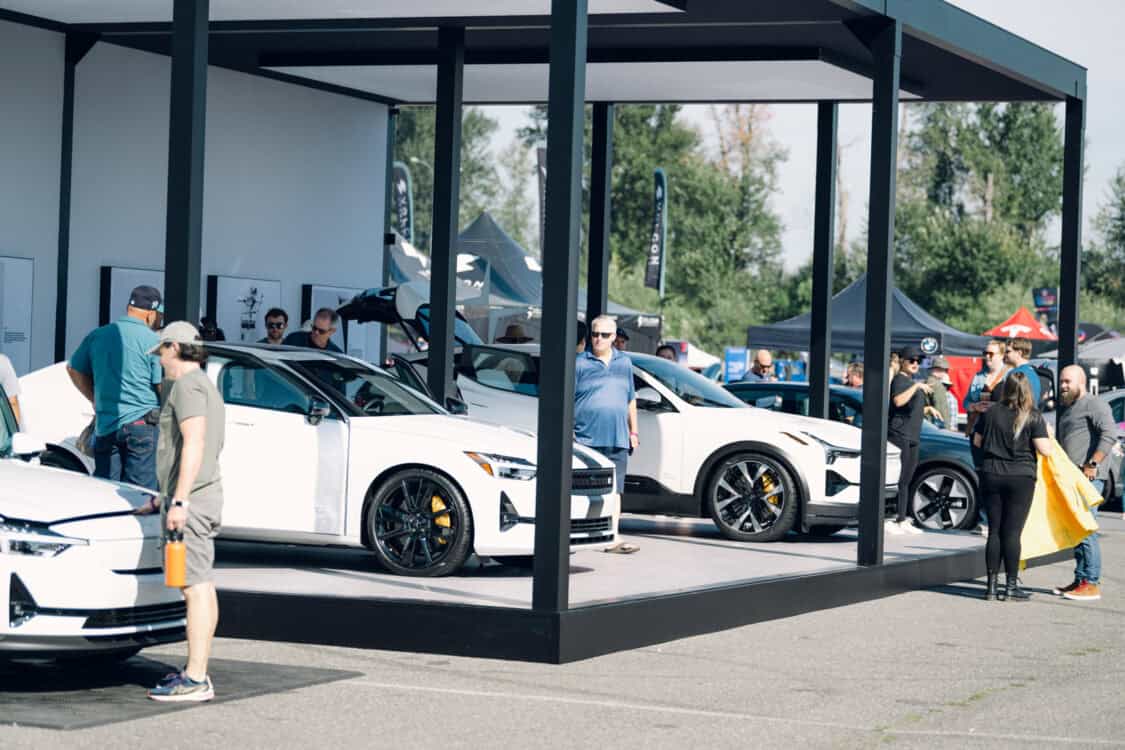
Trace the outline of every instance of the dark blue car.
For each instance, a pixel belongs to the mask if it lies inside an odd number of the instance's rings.
[[[923,423],[920,446],[920,460],[911,485],[908,511],[919,525],[935,529],[971,529],[976,525],[977,515],[978,478],[974,467],[969,440],[965,436]],[[808,415],[808,383],[741,381],[725,385],[727,389],[742,400],[754,406],[777,409],[792,414]],[[829,418],[862,427],[862,390],[834,385],[830,389]]]

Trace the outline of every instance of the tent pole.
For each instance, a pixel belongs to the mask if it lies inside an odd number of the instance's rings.
[[[1060,273],[1058,323],[1058,369],[1077,362],[1078,338],[1078,303],[1081,275],[1081,255],[1083,156],[1085,123],[1085,99],[1068,97],[1066,101],[1064,155],[1062,227],[1062,238],[1060,252]]]
[[[888,365],[890,346],[898,117],[902,28],[898,19],[888,19],[873,30],[868,43],[874,58],[867,284],[864,348],[865,367],[863,395],[863,413],[858,552],[857,561],[860,566],[882,565],[883,560],[883,529],[889,399],[889,372]]]
[[[836,197],[836,158],[838,107],[837,102],[819,102],[818,107],[818,125],[813,259],[811,341],[809,356],[809,416],[824,419],[828,417],[829,395],[829,359],[831,355],[831,321],[834,269],[834,213]]]
[[[597,102],[592,105],[593,113],[589,233],[586,315],[586,323],[606,312],[608,299],[608,274],[610,253],[611,199],[613,155],[613,131],[615,107],[612,103]]]

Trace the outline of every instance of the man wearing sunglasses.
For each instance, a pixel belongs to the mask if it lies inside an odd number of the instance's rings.
[[[288,325],[288,315],[284,309],[274,307],[270,309],[265,316],[266,337],[262,338],[257,342],[272,345],[281,345],[285,338]]]
[[[910,485],[918,462],[921,427],[926,397],[933,392],[930,386],[914,379],[918,373],[922,357],[921,351],[915,347],[907,346],[900,351],[900,370],[891,382],[888,433],[888,440],[901,450],[901,463],[896,518],[886,520],[885,528],[889,534],[922,533],[906,517]]]
[[[321,308],[316,312],[309,331],[298,331],[288,335],[282,342],[286,345],[295,346],[339,353],[343,352],[331,339],[332,335],[336,332],[339,319],[338,314],[330,308]]]
[[[615,320],[609,316],[601,315],[590,322],[591,350],[578,354],[575,365],[575,384],[574,431],[576,441],[601,453],[615,465],[617,493],[623,493],[629,454],[639,445],[635,394],[631,358],[613,346],[618,331]],[[620,543],[606,549],[607,552],[628,553],[636,551],[636,545]]]

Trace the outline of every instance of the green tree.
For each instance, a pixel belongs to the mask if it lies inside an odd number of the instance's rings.
[[[537,215],[537,207],[529,196],[529,188],[536,169],[531,156],[531,150],[517,139],[512,141],[499,155],[497,161],[500,170],[501,186],[493,214],[495,219],[514,240],[536,257],[540,256]]]
[[[429,252],[431,245],[433,197],[433,172],[435,125],[434,108],[409,106],[400,108],[396,130],[395,159],[407,164],[411,171],[414,193],[414,245]],[[459,227],[464,228],[483,211],[494,205],[498,194],[496,170],[489,152],[490,139],[498,126],[497,122],[483,113],[480,109],[471,107],[463,110],[462,127]]]
[[[1090,295],[1104,298],[1107,302],[1125,308],[1125,166],[1121,166],[1111,181],[1108,194],[1095,219],[1093,236],[1087,246],[1083,261],[1083,288]],[[1084,318],[1090,319],[1084,311]]]

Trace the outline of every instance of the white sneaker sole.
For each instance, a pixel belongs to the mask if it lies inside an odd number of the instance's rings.
[[[213,689],[203,692],[180,695],[155,695],[149,694],[148,697],[152,700],[159,702],[204,702],[212,700],[215,696]]]

